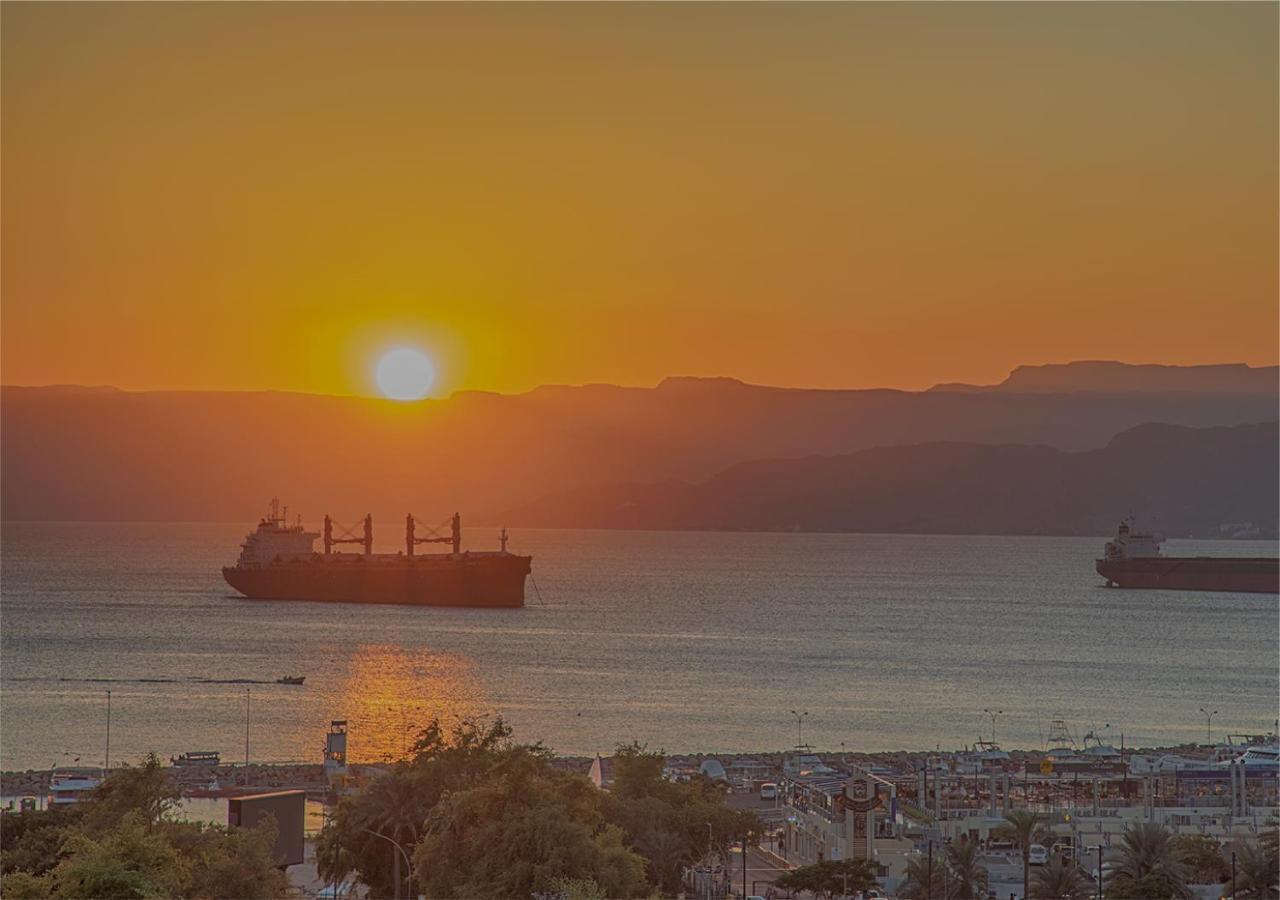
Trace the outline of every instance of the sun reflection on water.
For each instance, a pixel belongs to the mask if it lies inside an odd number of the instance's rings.
[[[341,691],[342,705],[349,723],[349,758],[356,762],[383,762],[403,758],[420,730],[433,718],[438,718],[447,729],[462,719],[490,715],[494,712],[471,661],[459,655],[437,653],[427,650],[408,650],[398,645],[361,645],[348,661],[346,678]]]

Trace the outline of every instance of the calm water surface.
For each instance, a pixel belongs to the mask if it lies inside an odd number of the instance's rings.
[[[304,673],[305,687],[252,684],[248,697],[250,753],[255,761],[318,760],[329,719],[350,720],[352,758],[373,761],[398,753],[412,729],[430,716],[504,715],[524,740],[541,740],[562,753],[591,754],[633,740],[674,752],[779,749],[797,740],[791,709],[808,709],[803,740],[824,748],[862,750],[959,746],[991,731],[983,707],[1004,709],[996,736],[1008,746],[1038,746],[1049,718],[1064,717],[1079,733],[1094,726],[1135,746],[1205,738],[1202,705],[1217,709],[1215,733],[1273,729],[1280,679],[1280,605],[1276,596],[1107,590],[1091,568],[1105,538],[659,533],[530,530],[514,533],[511,548],[536,556],[528,608],[509,612],[245,601],[223,584],[219,568],[233,561],[247,527],[221,524],[7,524],[5,528],[0,613],[0,768],[13,769],[102,760],[106,734],[106,689],[111,689],[113,760],[212,748],[234,762],[245,755],[246,687],[197,679],[258,679]],[[1277,555],[1276,543],[1169,541],[1169,554]],[[493,532],[470,529],[470,546],[497,545]],[[397,546],[398,528],[377,534],[382,550]]]

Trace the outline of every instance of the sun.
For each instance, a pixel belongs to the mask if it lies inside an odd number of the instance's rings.
[[[421,351],[413,348],[401,347],[386,352],[379,359],[376,366],[376,381],[379,389],[386,398],[402,401],[420,400],[428,394],[435,380],[435,369],[430,359]]]

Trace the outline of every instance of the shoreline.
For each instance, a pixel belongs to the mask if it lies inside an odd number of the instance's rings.
[[[229,788],[243,781],[245,788],[302,789],[325,794],[331,789],[321,763],[294,763],[223,764],[216,766],[165,766],[164,771],[172,776],[180,789],[201,789],[215,781]],[[913,769],[933,758],[951,760],[966,750],[904,750],[873,752],[847,752],[805,749],[802,754],[818,757],[823,763]],[[668,761],[687,761],[696,765],[707,759],[716,759],[729,768],[742,761],[752,761],[770,769],[780,769],[787,758],[796,755],[796,750],[771,750],[752,753],[664,753]],[[0,797],[11,798],[47,792],[53,768],[0,771]],[[1172,754],[1194,756],[1208,754],[1213,748],[1209,745],[1191,743],[1169,746],[1124,748],[1124,757]],[[1046,757],[1046,750],[1010,749],[1008,764],[1011,771],[1022,771],[1028,766],[1037,766]],[[566,770],[587,774],[595,757],[555,755],[552,764]],[[393,767],[397,761],[353,762],[349,766],[355,778],[375,776]]]

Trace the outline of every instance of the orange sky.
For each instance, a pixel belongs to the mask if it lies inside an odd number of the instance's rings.
[[[669,374],[722,374],[778,385],[921,387],[944,380],[997,381],[1015,364],[1106,357],[1142,362],[1277,362],[1277,4],[1015,4],[6,4],[3,8],[3,381],[371,393],[372,358],[385,345],[420,342],[437,360],[440,394],[459,388],[517,390],[548,382],[652,383]]]

